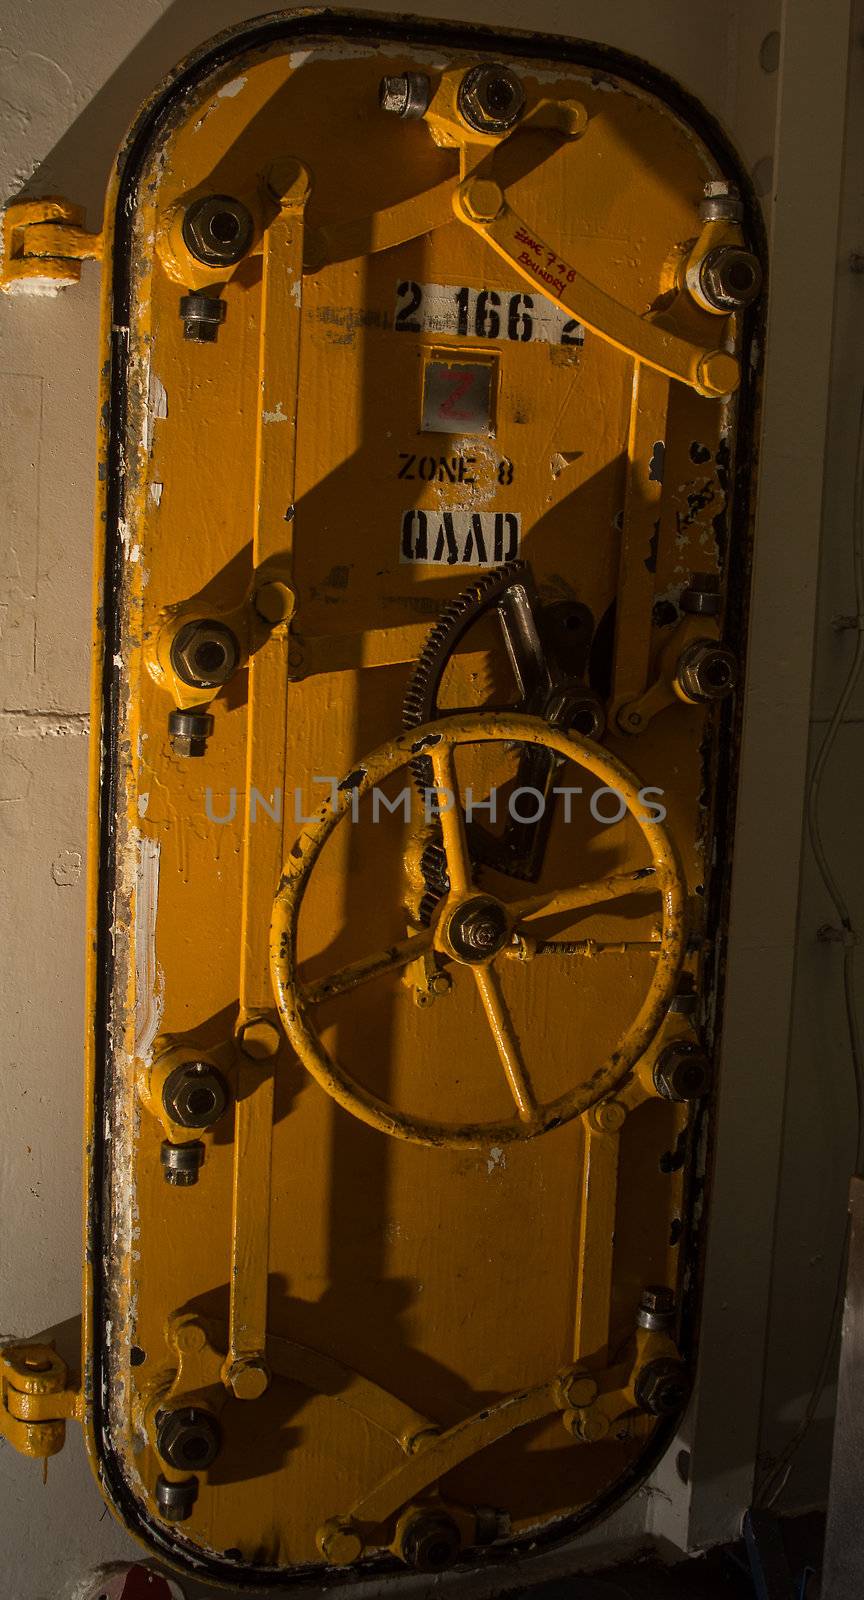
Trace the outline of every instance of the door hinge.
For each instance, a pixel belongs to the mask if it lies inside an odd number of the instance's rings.
[[[0,289],[8,293],[49,293],[80,281],[82,261],[89,259],[101,260],[103,251],[102,233],[88,233],[84,227],[85,209],[61,197],[46,197],[38,200],[10,202],[3,214],[2,243],[2,261],[0,265]]]
[[[15,1344],[0,1349],[0,1435],[22,1454],[34,1458],[45,1458],[60,1451],[65,1441],[66,1419],[82,1419],[83,1399],[80,1389],[70,1386],[67,1365],[51,1346],[40,1344]]]

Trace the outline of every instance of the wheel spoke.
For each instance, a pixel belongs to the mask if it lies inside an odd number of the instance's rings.
[[[630,873],[612,875],[596,882],[580,884],[569,890],[545,892],[509,904],[508,908],[519,923],[536,918],[554,916],[570,911],[575,911],[636,894],[659,895],[662,891],[662,884],[654,868],[643,868]]]
[[[303,988],[303,997],[308,1004],[318,1004],[326,1000],[355,989],[372,980],[392,971],[403,968],[431,948],[433,936],[431,930],[423,929],[394,944],[387,949],[349,964],[330,976],[313,981]]]
[[[475,967],[474,975],[520,1120],[530,1122],[535,1119],[538,1107],[521,1058],[521,1049],[506,1007],[498,976],[491,966]]]
[[[452,745],[443,742],[429,752],[436,790],[443,795],[446,805],[440,812],[440,821],[451,891],[462,895],[471,889],[473,881],[455,763],[455,753]]]

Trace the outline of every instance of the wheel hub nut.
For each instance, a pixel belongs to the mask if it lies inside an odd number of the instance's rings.
[[[737,662],[733,653],[727,648],[710,640],[695,640],[683,651],[677,665],[676,683],[685,699],[695,703],[706,703],[719,701],[731,694],[735,687],[737,675]]]
[[[187,249],[199,262],[216,267],[235,265],[246,253],[252,240],[253,224],[250,212],[240,201],[224,195],[205,196],[192,203],[185,212],[182,225],[182,236]]]
[[[447,926],[447,937],[451,947],[458,959],[470,963],[477,963],[489,960],[502,949],[509,937],[509,925],[505,908],[490,897],[478,897],[460,906],[454,913]]]
[[[653,1075],[655,1087],[664,1099],[681,1103],[700,1098],[707,1093],[711,1082],[711,1064],[707,1055],[698,1045],[687,1041],[677,1041],[666,1046],[660,1053],[655,1064]]]
[[[379,103],[382,110],[405,119],[418,119],[423,117],[429,105],[431,97],[431,84],[428,75],[420,73],[408,73],[403,75],[383,77],[381,81],[379,91]]]
[[[749,306],[758,296],[762,283],[762,271],[758,258],[751,252],[736,245],[721,245],[707,253],[699,270],[699,285],[707,302],[717,310],[731,311]]]
[[[162,1095],[164,1110],[173,1121],[186,1128],[203,1128],[213,1126],[225,1112],[229,1099],[228,1087],[223,1075],[207,1061],[188,1061],[174,1068],[165,1079]]]
[[[231,629],[221,622],[208,620],[190,622],[181,627],[171,645],[171,664],[178,677],[191,687],[219,687],[225,684],[237,669],[240,657],[240,650],[237,638]]]
[[[221,1444],[221,1431],[214,1415],[200,1407],[187,1406],[160,1413],[157,1418],[156,1431],[156,1448],[161,1458],[176,1471],[205,1471],[217,1457]]]
[[[474,67],[463,78],[458,95],[458,109],[464,120],[475,130],[486,133],[507,132],[519,119],[525,106],[525,94],[520,79],[507,67],[500,64]]]

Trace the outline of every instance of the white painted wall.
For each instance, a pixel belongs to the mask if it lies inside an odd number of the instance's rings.
[[[696,1507],[670,1474],[671,1510],[654,1525],[669,1537],[728,1534],[748,1478],[745,1442],[755,1431],[753,1396],[764,1389],[763,1444],[775,1450],[795,1424],[817,1367],[830,1307],[851,1155],[851,1085],[839,985],[839,950],[814,939],[829,910],[810,870],[805,871],[795,933],[805,708],[822,462],[831,290],[838,287],[813,728],[824,728],[854,641],[830,628],[832,613],[850,611],[850,461],[861,368],[862,275],[849,273],[849,251],[864,252],[864,196],[858,170],[850,166],[839,247],[830,194],[842,89],[844,0],[586,0],[415,0],[414,13],[578,35],[630,50],[673,74],[725,124],[764,193],[767,219],[784,241],[785,295],[776,395],[794,379],[794,454],[782,456],[783,407],[771,411],[764,450],[775,481],[774,499],[761,507],[763,549],[778,552],[758,570],[751,664],[758,690],[741,837],[753,855],[762,836],[788,843],[788,889],[776,920],[770,894],[739,913],[739,983],[730,990],[730,1044],[709,1287],[716,1334],[693,1426]],[[0,1335],[33,1335],[50,1328],[73,1343],[80,1300],[80,1174],[84,949],[84,855],[92,500],[96,405],[98,271],[87,265],[81,285],[55,300],[0,300],[0,550],[0,901],[7,973],[0,1015],[3,1091],[0,1100]],[[94,227],[113,154],[138,105],[180,57],[221,28],[257,14],[260,7],[228,0],[5,0],[0,37],[0,201],[21,191],[62,193],[86,204]],[[103,1507],[74,1428],[47,1476],[0,1445],[0,1560],[8,1600],[57,1600],[99,1561],[133,1556],[133,1546]],[[826,790],[826,837],[838,860],[846,860],[861,911],[862,843],[855,824],[864,689],[845,726]],[[824,1495],[829,1395],[787,1487],[788,1503],[799,1505]],[[862,148],[864,51],[855,33],[850,148]],[[787,723],[791,800],[774,789],[764,741],[783,743]],[[765,35],[780,29],[780,70],[766,72],[759,55]],[[797,961],[788,1089],[785,1035],[793,954]],[[807,96],[797,80],[822,34],[823,50]],[[718,1422],[728,1414],[732,1455],[717,1454]],[[773,1212],[781,1125],[785,1128],[777,1227]],[[806,255],[797,308],[792,271],[795,249]],[[762,1345],[770,1288],[771,1320],[763,1386]],[[782,187],[772,181],[772,159],[783,150]],[[789,118],[803,120],[797,145]],[[624,1524],[641,1520],[645,1501]]]

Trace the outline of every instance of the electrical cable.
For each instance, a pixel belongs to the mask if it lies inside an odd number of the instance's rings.
[[[828,929],[823,935],[842,941],[844,1002],[857,1107],[856,1173],[861,1173],[864,1160],[864,1066],[855,995],[855,956],[857,937],[848,903],[828,859],[821,834],[820,807],[822,782],[840,728],[864,668],[864,388],[859,409],[853,503],[852,550],[855,602],[855,616],[841,620],[842,626],[854,626],[856,634],[855,650],[843,687],[816,758],[810,778],[807,800],[807,821],[809,840],[820,876],[832,902],[840,929]],[[761,1484],[755,1499],[758,1506],[768,1509],[776,1502],[788,1482],[795,1456],[814,1419],[832,1367],[842,1316],[845,1294],[846,1261],[850,1231],[847,1219],[829,1330],[817,1378],[800,1424]]]

